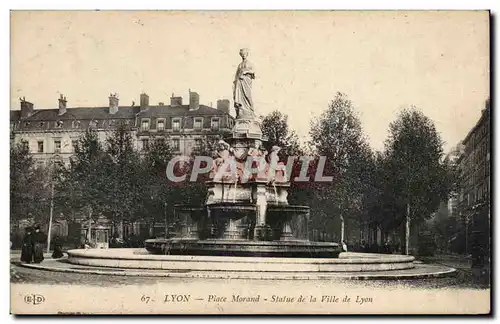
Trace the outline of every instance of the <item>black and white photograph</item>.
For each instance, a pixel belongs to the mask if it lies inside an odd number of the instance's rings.
[[[491,213],[491,157],[490,32],[492,16],[488,10],[425,11],[297,10],[10,10],[10,182],[10,313],[16,315],[232,315],[342,315],[487,315],[491,313],[492,242]]]

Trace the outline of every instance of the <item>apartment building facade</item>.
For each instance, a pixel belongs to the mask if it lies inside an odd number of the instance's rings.
[[[76,143],[88,128],[94,129],[97,133],[100,141],[104,143],[119,124],[123,123],[129,127],[133,140],[133,145],[136,150],[143,151],[152,139],[162,139],[168,142],[175,154],[188,156],[207,137],[215,138],[232,129],[235,120],[230,114],[230,101],[226,99],[218,100],[216,108],[201,104],[198,93],[189,91],[189,103],[183,103],[183,97],[172,95],[168,105],[161,102],[152,106],[148,94],[142,93],[139,97],[139,106],[134,103],[128,106],[120,105],[118,94],[109,94],[108,105],[100,107],[69,107],[67,98],[62,95],[58,98],[58,108],[36,109],[34,104],[20,97],[20,109],[10,111],[11,146],[26,141],[37,166],[41,167],[56,163],[68,164],[74,152]],[[84,217],[70,225],[63,216],[55,215],[51,233],[61,236],[75,235],[79,233],[82,238],[89,237],[90,228],[102,227],[110,234],[113,230],[109,221],[103,218],[96,224],[92,224]],[[144,231],[143,225],[140,221],[125,226],[119,236],[137,235]],[[31,219],[25,219],[18,230],[32,223]],[[165,228],[164,224],[157,223],[154,227]],[[41,225],[48,231],[48,224]]]
[[[140,151],[147,147],[151,138],[161,138],[166,140],[175,153],[182,155],[190,155],[194,148],[205,138],[211,136],[215,137],[225,132],[229,132],[234,124],[234,119],[230,114],[230,100],[218,100],[216,108],[200,104],[197,92],[189,92],[189,103],[183,105],[183,97],[172,95],[168,106],[161,102],[155,105],[150,104],[148,95],[144,93],[140,94],[139,105],[120,106],[118,95],[110,94],[108,107],[68,107],[66,98],[62,94],[58,100],[58,108],[42,109],[35,109],[34,104],[24,98],[20,99],[20,110],[10,110],[11,143],[16,144],[26,140],[29,146],[30,152],[39,166],[45,165],[51,161],[61,162],[67,164],[74,151],[76,142],[88,127],[96,130],[100,140],[104,142],[120,122],[130,126],[134,147]]]

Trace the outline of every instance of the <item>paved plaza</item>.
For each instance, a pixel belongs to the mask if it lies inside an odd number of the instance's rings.
[[[197,278],[184,276],[180,272],[175,276],[117,275],[117,271],[142,271],[138,269],[108,269],[100,274],[57,271],[51,271],[22,266],[17,255],[13,254],[10,267],[11,277],[11,299],[18,308],[13,309],[16,313],[57,314],[261,314],[383,314],[389,313],[421,314],[447,314],[449,310],[440,300],[449,300],[453,307],[453,313],[482,314],[489,312],[490,294],[489,286],[475,280],[471,272],[463,269],[444,277],[429,277],[417,279],[382,279],[356,280],[343,278],[278,280],[272,279]],[[41,304],[25,306],[27,296],[38,296],[45,302]],[[48,267],[57,262],[47,256],[40,266]],[[258,302],[233,302],[240,299],[258,299]],[[436,267],[431,264],[417,263],[418,267]],[[300,304],[297,298],[308,298]],[[72,267],[79,266],[66,264]]]
[[[85,267],[67,264],[62,265],[70,271],[51,271],[21,266],[18,253],[11,253],[11,283],[16,284],[68,285],[87,286],[114,286],[151,285],[160,282],[166,283],[179,282],[216,281],[240,280],[240,279],[194,278],[184,276],[182,272],[174,273],[170,276],[160,275],[145,276],[140,274],[134,275],[117,275],[118,270],[125,271],[121,269],[98,269],[98,275],[95,269],[88,271],[71,271],[75,270],[89,270]],[[451,275],[440,277],[430,277],[415,279],[411,277],[387,280],[374,278],[354,277],[349,279],[339,277],[328,280],[317,280],[323,284],[327,281],[329,285],[348,287],[368,287],[390,289],[439,289],[446,288],[469,289],[488,289],[489,285],[483,280],[479,280],[473,276],[469,267],[457,267],[457,271]],[[58,261],[50,259],[50,255],[46,255],[46,260],[39,265],[48,269]],[[417,261],[420,267],[439,267],[439,264],[425,264]],[[242,278],[241,281],[268,282],[270,280],[264,280]],[[302,281],[310,283],[315,280],[304,278]],[[369,280],[352,280],[354,279],[371,279]],[[138,272],[142,270],[126,270]],[[447,266],[457,265],[448,263]],[[286,282],[288,280],[280,280]]]

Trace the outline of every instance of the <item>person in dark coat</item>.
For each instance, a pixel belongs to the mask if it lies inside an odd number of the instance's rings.
[[[35,231],[32,238],[33,240],[33,244],[34,250],[33,259],[34,263],[41,263],[44,259],[43,252],[43,248],[47,238],[45,234],[44,233],[40,231],[40,226],[35,226]]]
[[[55,259],[63,257],[62,247],[62,243],[60,238],[57,236],[55,236],[53,241],[54,247],[52,257],[53,258]]]
[[[363,252],[367,252],[366,242],[363,240],[361,243],[360,247],[360,251]]]
[[[25,230],[25,234],[23,237],[22,241],[21,262],[27,263],[31,263],[33,258],[33,247],[32,232],[32,228],[28,226]]]

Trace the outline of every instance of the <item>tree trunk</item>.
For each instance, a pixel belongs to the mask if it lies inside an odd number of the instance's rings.
[[[154,229],[155,223],[154,218],[151,223],[150,221],[149,230],[149,234],[150,238],[154,237]]]
[[[47,240],[47,253],[49,253],[50,249],[51,235],[53,234],[51,233],[52,227],[53,218],[54,200],[54,185],[52,180],[51,187],[50,207],[49,216],[49,220]]]
[[[339,241],[344,242],[345,225],[344,219],[342,215],[340,216],[341,226],[341,240]]]
[[[92,211],[90,207],[89,210],[89,224],[88,229],[87,238],[89,242],[90,244],[92,240],[92,235],[91,231],[92,225]]]
[[[410,238],[410,205],[411,204],[407,203],[406,223],[406,234],[405,236],[406,240],[405,247],[406,251],[406,255],[409,255],[410,249],[409,250]]]
[[[120,219],[119,226],[119,238],[123,240],[124,238],[124,224],[123,219]]]
[[[15,235],[20,235],[20,230],[21,232],[20,225],[20,219],[16,219],[13,233],[10,235],[14,234]]]

